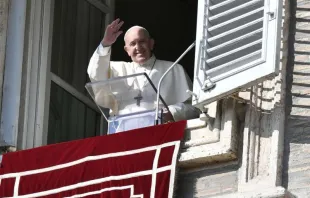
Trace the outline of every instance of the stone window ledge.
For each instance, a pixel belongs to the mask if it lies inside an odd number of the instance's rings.
[[[187,121],[187,127],[185,130],[185,137],[182,145],[180,158],[179,159],[179,166],[183,168],[190,168],[221,161],[230,161],[237,158],[237,136],[240,124],[238,118],[237,120],[236,108],[239,108],[235,100],[230,98],[219,102],[213,103],[209,108],[208,113],[211,117],[206,122],[204,118],[199,118]]]

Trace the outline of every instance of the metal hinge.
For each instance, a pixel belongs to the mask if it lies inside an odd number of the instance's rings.
[[[189,90],[186,90],[186,92],[194,97],[194,100],[198,101],[198,95],[193,92]]]
[[[202,86],[202,90],[205,91],[207,91],[214,88],[216,84],[211,80],[210,76],[205,77],[207,78],[204,82]]]

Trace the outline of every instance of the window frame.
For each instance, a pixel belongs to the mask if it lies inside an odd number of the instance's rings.
[[[47,144],[49,114],[50,94],[51,82],[55,83],[62,88],[94,110],[96,109],[96,104],[84,95],[80,93],[74,88],[56,75],[51,72],[51,65],[52,38],[53,32],[54,0],[44,0],[40,1],[27,1],[27,11],[25,19],[26,25],[26,30],[24,34],[25,39],[24,46],[24,62],[21,82],[25,82],[22,87],[20,96],[21,100],[18,123],[16,133],[11,135],[16,137],[15,147],[20,150],[41,146]],[[105,21],[105,28],[112,20],[114,16],[114,0],[107,0],[108,6],[98,0],[85,0],[101,10],[107,11]],[[101,129],[102,129],[104,121],[103,115],[101,118]],[[11,83],[16,82],[16,79],[10,79]],[[2,112],[3,116],[6,112]],[[96,111],[99,112],[98,108]]]

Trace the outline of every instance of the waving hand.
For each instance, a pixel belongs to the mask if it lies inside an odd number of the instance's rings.
[[[104,37],[102,41],[102,45],[104,46],[108,46],[112,45],[123,32],[124,31],[120,31],[120,29],[122,26],[124,22],[119,19],[117,19],[112,22],[112,23],[107,26]]]

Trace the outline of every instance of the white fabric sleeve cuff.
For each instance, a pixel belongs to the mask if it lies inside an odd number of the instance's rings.
[[[186,120],[197,118],[199,117],[200,112],[201,111],[197,109],[190,104],[182,103],[176,103],[178,104],[170,105],[168,106],[169,110],[171,113],[175,121]]]
[[[181,109],[181,105],[180,104],[176,104],[174,105],[170,105],[168,106],[169,110],[173,117],[175,121],[179,121],[184,119],[184,117],[183,113]]]
[[[97,54],[100,56],[105,56],[109,54],[111,50],[111,46],[103,47],[103,46],[100,42],[100,44],[97,49]]]
[[[175,120],[176,120],[177,111],[175,107],[173,105],[169,105],[168,107],[170,112]]]

